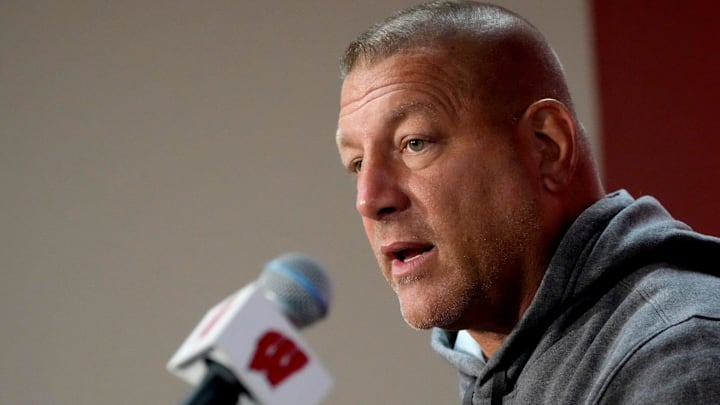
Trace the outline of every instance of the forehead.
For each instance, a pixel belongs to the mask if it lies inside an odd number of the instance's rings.
[[[401,90],[410,90],[438,100],[442,107],[457,109],[461,107],[460,102],[465,94],[471,89],[467,79],[469,75],[466,67],[461,64],[459,59],[451,55],[447,50],[430,48],[415,50],[409,53],[402,53],[390,56],[370,64],[362,63],[356,67],[346,78],[343,84],[341,96],[341,115],[349,114],[382,96],[390,92]]]
[[[406,117],[411,114],[422,114],[435,117],[441,115],[455,119],[461,110],[468,109],[470,90],[468,68],[461,63],[461,59],[452,56],[446,49],[422,49],[407,53],[394,55],[370,64],[359,65],[348,75],[343,83],[337,137],[339,142],[349,134],[359,128],[366,128],[373,123],[386,124]]]

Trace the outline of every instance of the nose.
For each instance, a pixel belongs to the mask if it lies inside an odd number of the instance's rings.
[[[395,170],[390,163],[379,160],[372,161],[365,159],[357,181],[357,191],[356,210],[365,218],[376,220],[381,220],[395,213],[404,211],[409,205],[410,201],[402,186],[402,170]]]

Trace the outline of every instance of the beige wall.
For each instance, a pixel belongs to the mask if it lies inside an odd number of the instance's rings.
[[[410,1],[137,1],[0,1],[0,292],[0,404],[175,404],[189,388],[164,370],[165,363],[202,315],[214,303],[256,277],[265,261],[288,250],[299,250],[317,257],[329,267],[337,291],[330,318],[304,333],[338,380],[327,404],[457,403],[455,373],[430,351],[427,333],[413,331],[402,322],[395,298],[379,274],[353,208],[354,190],[351,178],[343,173],[333,144],[339,87],[336,61],[345,44],[369,24]],[[592,132],[595,126],[588,24],[584,2],[573,0],[550,1],[518,0],[501,2],[527,16],[545,31],[565,62],[582,118]]]

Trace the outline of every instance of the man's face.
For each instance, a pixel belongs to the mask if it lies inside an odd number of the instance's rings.
[[[393,56],[367,67],[358,66],[345,79],[342,90],[337,140],[343,164],[357,177],[357,209],[361,215],[367,236],[385,277],[398,296],[403,316],[411,326],[423,329],[435,326],[450,329],[496,327],[513,309],[506,304],[517,301],[525,267],[531,262],[528,243],[538,231],[535,190],[540,186],[527,169],[529,160],[517,149],[513,129],[498,130],[485,123],[488,115],[478,101],[471,101],[461,89],[469,70],[444,52],[426,50]]]

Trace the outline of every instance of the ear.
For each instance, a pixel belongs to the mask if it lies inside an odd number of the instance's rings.
[[[578,136],[575,121],[568,108],[562,102],[552,99],[542,99],[531,104],[526,110],[521,119],[523,122],[521,126],[533,132],[533,147],[537,160],[541,184],[547,191],[554,192],[562,190],[569,184],[574,174],[578,158]]]

